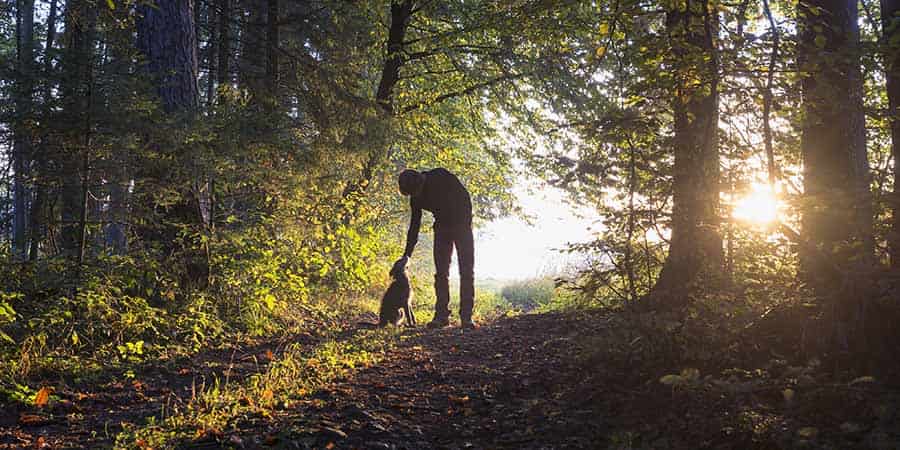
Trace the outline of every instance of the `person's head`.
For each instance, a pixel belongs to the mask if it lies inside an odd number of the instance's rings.
[[[415,196],[421,193],[425,183],[425,175],[422,173],[412,169],[405,169],[398,175],[398,183],[400,192],[404,195],[411,196]]]

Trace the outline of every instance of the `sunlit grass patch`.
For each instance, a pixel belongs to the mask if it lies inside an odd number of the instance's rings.
[[[401,329],[389,327],[384,329],[359,332],[346,341],[330,340],[312,349],[304,349],[300,344],[291,344],[281,355],[277,355],[266,370],[241,381],[225,377],[216,379],[204,386],[197,386],[194,394],[186,405],[162,411],[160,419],[148,418],[145,426],[128,428],[116,437],[116,448],[171,448],[184,441],[211,438],[217,439],[237,431],[240,422],[254,417],[272,419],[278,411],[290,409],[296,401],[305,399],[334,380],[347,376],[356,370],[370,366],[382,360],[385,354],[397,341]]]

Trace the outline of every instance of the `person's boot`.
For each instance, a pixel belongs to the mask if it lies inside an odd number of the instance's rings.
[[[431,329],[444,328],[450,326],[449,318],[443,317],[435,316],[435,318],[427,324],[427,328]]]

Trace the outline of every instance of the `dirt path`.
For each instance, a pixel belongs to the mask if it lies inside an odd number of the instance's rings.
[[[251,447],[265,445],[287,448],[355,448],[378,449],[489,448],[595,448],[600,441],[604,430],[593,399],[574,397],[583,378],[566,356],[569,340],[583,323],[570,316],[554,315],[528,315],[498,321],[475,330],[447,329],[410,331],[385,362],[333,383],[274,422],[247,424],[251,432],[231,442]]]
[[[175,440],[178,448],[388,449],[554,449],[558,448],[685,449],[900,448],[900,391],[881,383],[846,377],[841,382],[814,364],[804,367],[772,362],[764,368],[733,369],[735,360],[717,359],[687,386],[671,386],[661,381],[687,364],[656,358],[668,355],[664,333],[638,334],[620,313],[584,312],[525,315],[502,319],[476,329],[402,330],[381,361],[338,378],[314,392],[292,392],[291,401],[261,414],[237,413],[218,431]],[[323,338],[295,337],[202,354],[187,360],[163,362],[137,372],[132,382],[115,381],[61,389],[51,408],[4,409],[0,417],[0,448],[109,448],[124,425],[146,426],[148,417],[160,417],[168,407],[189,405],[191,398],[213,379],[230,378],[233,383],[249,383],[252,375],[265,371],[288,344],[299,343],[304,353],[324,343]],[[379,334],[359,334],[352,326],[330,340],[380,339]]]

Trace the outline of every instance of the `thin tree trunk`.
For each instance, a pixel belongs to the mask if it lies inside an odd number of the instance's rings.
[[[772,133],[770,121],[771,109],[773,98],[773,91],[774,75],[780,48],[780,33],[774,20],[768,0],[763,0],[764,11],[769,23],[773,43],[768,66],[766,84],[765,90],[763,94],[763,119],[764,141],[767,163],[768,180],[770,185],[771,192],[776,195],[777,174],[775,164]]]
[[[637,299],[637,292],[633,253],[634,237],[636,225],[635,224],[635,212],[634,199],[637,188],[636,163],[636,158],[634,146],[629,141],[629,189],[628,208],[627,231],[627,244],[625,250],[625,262],[628,287],[628,301],[632,302]]]
[[[241,23],[240,43],[241,45],[240,52],[238,81],[243,88],[247,89],[253,102],[258,102],[264,96],[265,88],[265,54],[263,50],[265,46],[265,2],[261,0],[243,0],[243,9],[246,13]]]
[[[219,0],[220,8],[218,20],[218,58],[217,81],[219,86],[223,86],[229,82],[229,59],[231,51],[230,46],[230,26],[231,0]]]
[[[276,102],[279,72],[278,67],[279,60],[278,56],[279,48],[279,28],[278,24],[279,16],[279,0],[267,0],[267,35],[266,52],[267,57],[266,64],[266,84],[269,101]]]
[[[891,129],[894,183],[891,201],[892,217],[891,229],[888,238],[891,266],[896,269],[900,269],[900,0],[881,0],[882,41],[886,75],[886,87],[889,103],[888,119]]]
[[[18,0],[17,5],[16,40],[17,48],[16,115],[13,152],[14,184],[13,191],[13,222],[12,253],[16,259],[24,260],[26,255],[27,223],[30,191],[27,185],[29,183],[32,152],[32,132],[25,124],[32,114],[34,87],[34,0]]]
[[[218,78],[217,71],[217,61],[219,41],[218,35],[219,29],[213,22],[218,18],[215,14],[215,8],[211,7],[207,9],[206,22],[210,34],[208,43],[206,47],[207,70],[206,97],[206,106],[207,112],[211,111],[214,104],[215,88],[216,82]]]
[[[35,166],[33,174],[35,180],[34,187],[35,192],[29,225],[30,233],[30,239],[29,262],[37,260],[43,234],[44,206],[46,202],[47,190],[45,185],[46,169],[48,154],[47,150],[49,137],[43,135],[39,148],[35,153]],[[50,103],[52,99],[52,56],[56,34],[56,27],[58,0],[51,0],[47,23],[47,35],[44,50],[44,58],[43,73],[45,81],[42,93],[43,107],[42,114],[46,121],[50,114]]]
[[[82,216],[83,202],[81,185],[83,178],[82,170],[83,154],[91,150],[83,146],[84,138],[89,132],[85,127],[85,117],[89,116],[89,94],[92,90],[90,84],[92,79],[95,33],[96,9],[85,0],[73,0],[67,5],[66,16],[66,49],[63,62],[65,74],[62,85],[63,107],[64,111],[62,115],[68,123],[63,126],[67,132],[63,139],[70,143],[76,151],[61,156],[62,177],[61,208],[61,229],[60,242],[62,249],[70,259],[78,260],[80,244],[79,222]]]
[[[404,62],[403,53],[405,38],[414,10],[414,2],[409,0],[391,2],[391,21],[388,32],[388,37],[385,47],[385,58],[381,73],[381,77],[375,93],[375,102],[381,112],[376,119],[369,118],[372,123],[367,125],[364,139],[371,148],[366,161],[364,162],[360,178],[351,182],[344,188],[342,198],[349,199],[364,191],[374,177],[376,168],[387,156],[389,143],[384,133],[375,130],[383,125],[382,121],[387,121],[390,127],[390,121],[394,114],[394,89],[400,78],[400,70]],[[345,223],[353,215],[355,206],[345,213]]]

